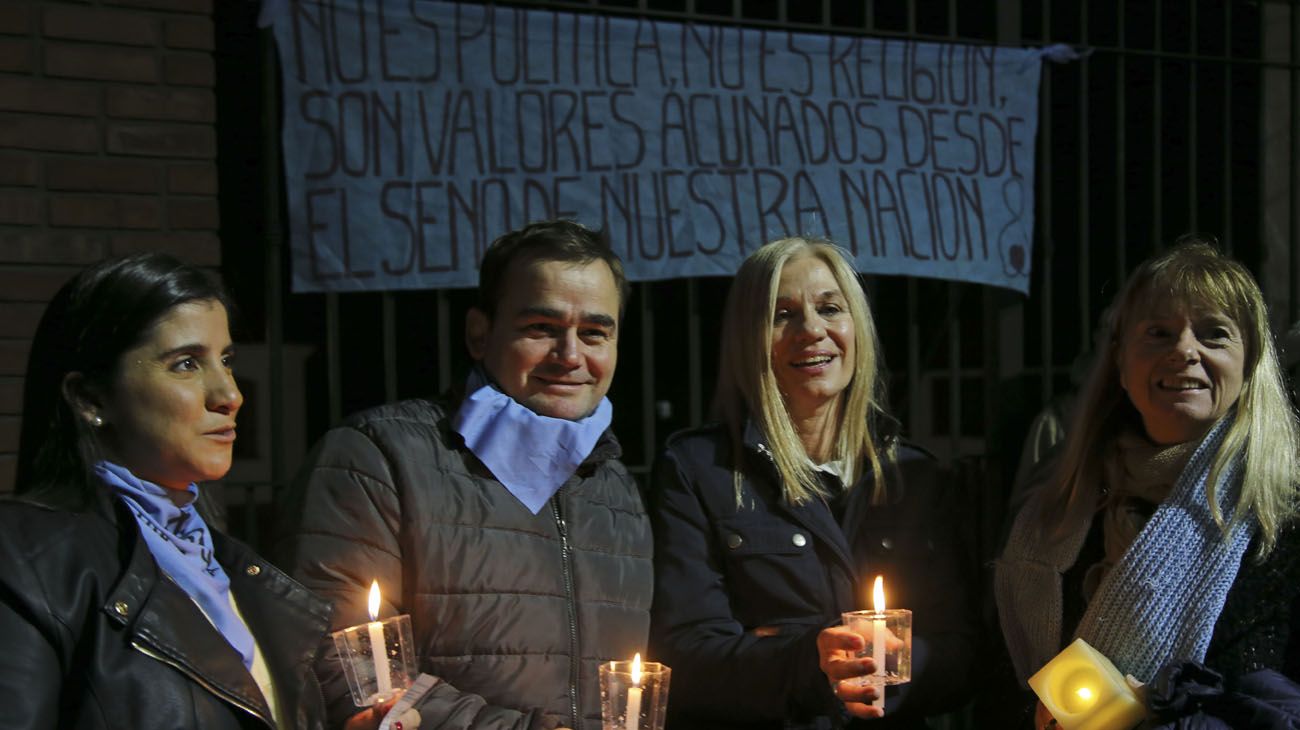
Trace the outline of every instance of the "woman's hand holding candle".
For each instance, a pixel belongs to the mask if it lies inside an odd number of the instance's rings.
[[[884,710],[871,704],[882,692],[883,688],[863,682],[846,682],[842,680],[864,679],[876,673],[876,665],[872,657],[857,657],[857,653],[866,649],[866,642],[859,634],[844,626],[825,628],[818,634],[817,641],[820,668],[831,683],[834,693],[845,705],[847,711],[853,716],[865,719],[882,717]]]

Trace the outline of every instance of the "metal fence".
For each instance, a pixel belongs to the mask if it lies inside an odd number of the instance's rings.
[[[1297,143],[1300,15],[1290,2],[1165,2],[1014,0],[796,1],[788,0],[597,0],[524,3],[548,8],[822,32],[1013,46],[1064,43],[1092,53],[1080,62],[1046,65],[1041,90],[1033,271],[1030,297],[976,285],[901,277],[864,277],[879,328],[890,376],[892,408],[912,438],[956,464],[979,512],[980,554],[989,552],[1027,423],[1046,402],[1070,387],[1071,363],[1090,343],[1093,324],[1130,267],[1187,230],[1210,232],[1261,277],[1279,327],[1300,317],[1300,281],[1294,255],[1300,208],[1295,203],[1300,147]],[[291,477],[307,446],[345,414],[374,404],[442,391],[467,371],[462,322],[469,292],[447,291],[309,295],[288,294],[285,220],[280,178],[275,55],[269,37],[261,37],[260,96],[260,182],[242,182],[260,202],[260,210],[233,210],[229,160],[222,172],[226,275],[245,311],[246,339],[263,341],[242,364],[249,396],[232,483],[232,530],[257,543],[264,541],[278,488]],[[712,389],[725,278],[635,284],[611,398],[616,404],[615,425],[632,471],[643,475],[669,432],[704,420]],[[249,94],[229,88],[238,73],[218,74],[218,92],[228,107]]]

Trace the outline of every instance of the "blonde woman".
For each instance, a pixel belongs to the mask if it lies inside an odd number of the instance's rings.
[[[842,707],[819,667],[817,635],[844,611],[868,606],[869,578],[881,573],[891,602],[914,609],[918,631],[911,696],[890,696],[880,728],[922,726],[924,715],[961,701],[974,639],[963,620],[966,585],[933,458],[898,441],[884,409],[878,346],[872,316],[858,279],[839,250],[826,242],[791,237],[762,246],[742,264],[728,297],[714,414],[718,422],[674,435],[656,466],[650,501],[656,540],[656,584],[651,633],[652,653],[674,669],[669,728],[812,728],[840,718]]]
[[[1189,662],[1202,662],[1234,683],[1259,669],[1278,670],[1293,679],[1300,677],[1300,578],[1295,533],[1284,528],[1295,517],[1300,438],[1281,375],[1260,290],[1243,266],[1219,254],[1208,242],[1191,239],[1141,264],[1119,294],[1110,316],[1108,344],[1081,396],[1079,411],[1051,478],[1031,490],[996,568],[996,594],[1004,640],[1021,683],[1078,635],[1112,659],[1121,671],[1148,682]],[[1035,722],[1041,727],[1052,721],[1040,705]]]

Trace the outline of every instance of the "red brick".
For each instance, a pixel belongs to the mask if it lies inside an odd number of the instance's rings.
[[[170,254],[184,261],[199,266],[220,266],[221,254],[219,239],[215,233],[207,232],[186,232],[164,233],[143,233],[119,234],[112,236],[111,247],[111,255],[121,255],[145,251],[159,251]]]
[[[215,121],[215,96],[210,89],[175,89],[152,87],[120,87],[107,89],[106,104],[109,117],[204,122]]]
[[[167,84],[189,86],[212,87],[215,83],[215,66],[212,56],[206,53],[191,53],[179,52],[167,54],[164,58],[164,79]]]
[[[48,302],[58,289],[80,269],[69,267],[42,267],[22,266],[18,267],[2,266],[0,270],[0,302]]]
[[[45,37],[142,46],[157,46],[159,35],[156,19],[148,14],[136,12],[67,5],[48,5],[44,12],[43,33]]]
[[[27,359],[30,348],[30,339],[0,339],[0,375],[23,375],[25,372]]]
[[[9,337],[30,339],[34,333],[37,325],[46,305],[42,303],[7,303],[4,308],[6,313],[0,319],[0,337]]]
[[[0,192],[0,224],[23,225],[38,225],[42,222],[41,217],[41,196],[23,192]]]
[[[51,76],[113,81],[124,81],[153,83],[160,80],[157,61],[152,50],[96,45],[50,44],[45,47],[45,72]]]
[[[45,187],[50,190],[143,193],[157,193],[160,189],[161,166],[155,163],[113,158],[50,158],[45,163]]]
[[[26,73],[34,70],[34,47],[30,40],[4,39],[0,41],[0,71]]]
[[[214,158],[216,150],[215,131],[211,126],[183,125],[117,124],[108,126],[107,146],[109,153],[160,157],[199,158]]]
[[[19,444],[20,422],[20,418],[11,416],[0,417],[0,452],[12,453],[17,452]]]
[[[0,260],[9,263],[64,264],[87,264],[95,262],[105,257],[107,248],[106,234],[44,230],[0,231]]]
[[[16,414],[21,413],[23,378],[7,377],[0,377],[0,413],[7,414]]]
[[[96,123],[92,120],[0,114],[0,148],[10,148],[68,152],[97,152],[100,148],[100,132]]]
[[[166,46],[173,48],[184,48],[210,51],[214,49],[214,36],[213,23],[209,17],[173,17],[164,20],[164,42]]]
[[[118,228],[135,229],[155,229],[161,227],[161,204],[157,198],[141,196],[112,196],[56,195],[49,198],[51,226],[62,227]]]
[[[207,195],[216,195],[218,191],[217,178],[217,170],[215,164],[185,164],[170,166],[168,170],[168,181],[167,188],[168,192],[173,193]]]
[[[212,10],[212,0],[106,0],[105,4],[132,7],[174,11],[210,15]]]
[[[13,153],[11,154],[0,154],[0,185],[21,186],[35,186],[38,181],[38,170],[37,159],[34,155]]]
[[[168,221],[169,227],[174,230],[214,230],[219,227],[218,202],[213,198],[172,198],[167,201]]]
[[[0,76],[0,110],[22,111],[83,116],[95,116],[98,112],[99,92],[97,88],[72,82],[66,82],[18,76]]]
[[[19,0],[9,0],[0,7],[0,33],[23,35],[31,33],[35,25],[34,21],[36,16],[33,5]]]

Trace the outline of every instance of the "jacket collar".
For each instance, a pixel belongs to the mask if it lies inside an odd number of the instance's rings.
[[[129,514],[115,504],[109,513],[119,527],[124,569],[99,610],[112,622],[124,628],[134,648],[182,672],[206,690],[262,720],[267,726],[275,727],[274,718],[259,687],[244,666],[240,655],[214,628],[191,598],[159,569]],[[328,626],[329,607],[240,544],[214,531],[214,550],[231,579],[231,587],[244,618],[259,645],[274,682],[281,708],[299,707],[301,693],[310,686],[305,677]]]
[[[312,668],[322,642],[328,631],[333,610],[331,604],[319,598],[240,542],[219,532],[213,532],[215,554],[230,578],[231,586],[243,617],[257,641],[275,686],[282,711],[301,706],[304,693],[317,693]]]
[[[829,506],[824,500],[816,499],[800,504],[791,504],[782,497],[779,485],[780,475],[776,468],[773,454],[762,431],[751,421],[747,420],[743,436],[745,448],[767,473],[776,492],[776,497],[773,501],[774,509],[783,512],[791,519],[809,531],[824,544],[829,546],[834,557],[856,582],[857,570],[851,557],[849,546],[842,527],[837,523]]]

